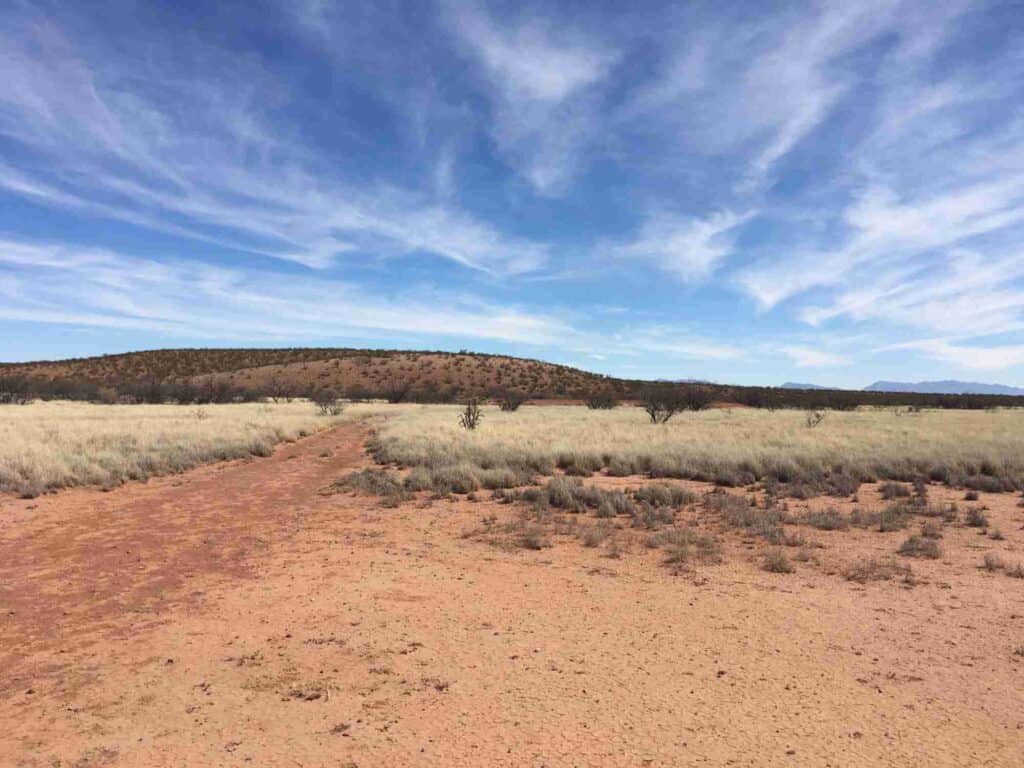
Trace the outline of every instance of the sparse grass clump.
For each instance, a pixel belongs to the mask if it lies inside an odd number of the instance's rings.
[[[915,534],[911,536],[902,543],[898,551],[900,555],[919,558],[936,559],[940,558],[942,554],[939,544],[933,539]]]
[[[393,506],[412,497],[400,477],[393,473],[377,469],[367,469],[354,472],[336,482],[336,487],[361,491],[382,497],[387,505]]]
[[[990,552],[985,554],[982,566],[986,571],[993,572],[1003,570],[1005,567],[1005,562],[1001,556],[998,553]]]
[[[697,501],[697,495],[679,486],[662,483],[656,483],[643,486],[632,494],[636,501],[658,506],[670,506],[678,508]]]
[[[721,544],[716,538],[687,527],[677,527],[664,530],[649,536],[646,543],[650,549],[664,549],[666,553],[665,564],[679,566],[686,565],[695,560],[705,564],[716,564],[721,562],[722,558]]]
[[[879,491],[883,499],[888,500],[892,500],[902,498],[909,498],[911,495],[911,490],[906,485],[895,482],[884,482],[879,486]]]
[[[817,529],[829,531],[846,530],[850,527],[850,522],[847,517],[834,508],[829,508],[825,510],[807,513],[802,519],[802,522]]]
[[[762,564],[762,569],[772,573],[791,573],[795,570],[786,553],[782,550],[770,550],[764,557]]]
[[[988,518],[980,507],[972,507],[967,509],[964,519],[964,524],[970,527],[987,528],[989,524]]]
[[[843,575],[847,580],[862,583],[873,581],[886,581],[899,577],[908,582],[913,579],[913,571],[909,566],[890,558],[884,559],[870,558],[850,565],[844,570]]]

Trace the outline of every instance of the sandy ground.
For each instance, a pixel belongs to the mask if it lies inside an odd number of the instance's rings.
[[[480,533],[484,516],[513,516],[512,507],[485,502],[418,500],[390,510],[372,498],[328,492],[332,480],[365,463],[360,427],[348,426],[280,448],[272,458],[222,464],[111,491],[75,490],[31,501],[0,499],[0,765],[9,766],[574,766],[794,765],[1013,766],[1024,764],[1024,656],[1024,581],[977,568],[986,551],[1000,551],[1011,563],[1024,558],[1024,512],[1011,495],[982,497],[1005,540],[993,541],[968,528],[947,528],[942,560],[912,563],[921,584],[850,583],[839,574],[844,564],[873,553],[890,555],[907,533],[805,531],[823,546],[792,575],[769,574],[758,569],[761,545],[729,534],[725,563],[677,573],[661,564],[659,553],[629,543],[620,558],[558,535],[540,552],[502,548]]]

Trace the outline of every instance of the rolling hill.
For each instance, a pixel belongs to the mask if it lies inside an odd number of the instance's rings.
[[[515,392],[534,400],[583,400],[600,393],[619,400],[640,400],[649,388],[704,391],[704,400],[767,408],[850,409],[859,405],[976,408],[999,406],[1024,406],[1024,398],[1003,394],[925,394],[909,391],[862,391],[827,389],[800,384],[801,389],[720,385],[692,378],[655,382],[616,378],[540,360],[466,352],[384,350],[341,348],[162,349],[65,360],[0,364],[0,402],[36,397],[128,402],[220,402],[261,397],[311,396],[322,391],[352,398],[386,398],[393,401],[450,402],[471,397],[498,397],[503,392]]]

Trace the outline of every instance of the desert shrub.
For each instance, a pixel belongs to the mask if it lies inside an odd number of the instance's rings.
[[[338,416],[344,411],[344,405],[335,392],[328,390],[320,390],[313,395],[312,400],[317,410],[320,415]]]
[[[523,525],[516,533],[513,539],[515,543],[519,548],[537,551],[549,546],[544,529],[540,526],[536,525]]]
[[[967,509],[964,519],[964,524],[970,527],[987,528],[989,524],[989,520],[982,509],[978,507],[972,507]]]
[[[673,523],[675,519],[675,511],[670,507],[660,507],[644,502],[640,502],[635,508],[632,517],[632,526],[638,528],[644,528],[650,530],[655,530],[663,525]]]
[[[883,499],[888,500],[892,500],[902,498],[909,498],[911,495],[911,491],[906,485],[890,481],[882,483],[879,488],[880,493]]]
[[[613,409],[618,406],[619,402],[617,398],[610,392],[596,392],[591,394],[586,398],[585,402],[588,408],[595,410],[608,410]]]
[[[828,494],[832,496],[843,497],[853,496],[860,489],[861,481],[852,475],[844,472],[832,475],[826,480],[826,489]]]
[[[583,483],[577,479],[558,476],[550,479],[544,487],[548,502],[551,506],[572,511],[583,511],[584,505],[577,498],[577,494]]]
[[[455,493],[460,494],[466,494],[476,491],[481,487],[476,468],[468,464],[460,464],[432,468],[431,473],[432,489],[439,494]]]
[[[584,477],[588,477],[604,466],[603,458],[594,454],[572,452],[560,454],[556,457],[556,465],[565,471],[568,475]]]
[[[624,477],[639,474],[638,468],[631,461],[618,457],[614,457],[608,464],[607,472],[610,476],[619,477]]]
[[[648,537],[646,544],[650,548],[658,549],[663,548],[667,551],[664,563],[674,565],[684,565],[692,559],[696,559],[703,563],[712,564],[722,562],[721,543],[713,537],[685,527],[678,527],[657,532]]]
[[[821,530],[831,531],[838,530],[847,530],[850,526],[850,522],[847,517],[834,508],[831,507],[825,510],[809,512],[803,516],[802,522],[815,528]]]
[[[911,557],[934,559],[940,558],[942,553],[939,545],[934,539],[928,538],[916,534],[911,536],[902,543],[898,551],[900,555]]]
[[[1018,562],[1017,565],[1011,568],[1007,568],[1006,573],[1009,577],[1020,579],[1024,579],[1024,563]]]
[[[406,490],[413,492],[431,490],[433,489],[433,479],[430,470],[421,466],[413,468],[406,476],[403,483]]]
[[[337,486],[366,492],[383,497],[388,501],[397,502],[407,499],[411,496],[406,490],[402,481],[392,473],[377,469],[367,469],[354,472],[336,482]]]
[[[969,501],[976,501],[979,499],[979,495],[978,491],[974,490],[967,490],[964,496],[964,500]]]
[[[462,428],[471,431],[476,429],[482,418],[482,412],[477,399],[471,399],[466,404],[459,418],[459,423]]]
[[[698,498],[695,494],[679,486],[662,483],[656,483],[643,486],[632,493],[634,498],[637,502],[645,502],[657,506],[667,506],[680,507],[686,504],[694,503]]]
[[[516,411],[527,400],[526,396],[522,393],[514,391],[506,391],[501,393],[498,399],[499,407],[501,411],[510,412]]]
[[[982,568],[990,572],[1001,570],[1005,569],[1005,563],[1002,557],[998,553],[990,552],[984,556]]]
[[[584,547],[591,548],[595,548],[608,539],[612,531],[610,527],[606,525],[599,524],[583,528],[580,533],[580,540]]]
[[[905,529],[910,523],[913,517],[912,510],[905,505],[897,503],[898,504],[892,504],[882,509],[878,514],[878,532],[890,532]]]
[[[792,573],[794,568],[784,550],[772,550],[765,554],[762,564],[762,569],[772,573]]]
[[[899,576],[908,581],[913,578],[913,572],[909,566],[889,558],[884,559],[870,558],[850,565],[843,572],[844,578],[859,583],[865,583],[871,581],[886,581]]]
[[[940,539],[943,535],[943,529],[940,523],[933,521],[927,521],[922,524],[921,531],[921,536],[930,539]]]
[[[999,493],[1009,490],[1013,490],[1013,482],[1008,480],[1005,482],[999,477],[987,475],[973,475],[966,478],[963,482],[964,486],[971,490],[992,493]]]
[[[810,411],[805,416],[805,426],[812,429],[820,425],[825,418],[826,414],[821,411]]]

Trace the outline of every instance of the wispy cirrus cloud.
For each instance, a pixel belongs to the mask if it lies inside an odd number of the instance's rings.
[[[281,85],[259,65],[192,42],[189,53],[199,64],[191,74],[178,71],[182,55],[159,44],[146,52],[148,72],[110,46],[79,48],[46,20],[29,13],[0,25],[0,45],[8,85],[0,93],[0,133],[24,149],[0,167],[0,188],[45,204],[77,210],[319,268],[333,265],[339,256],[356,252],[378,256],[427,251],[473,269],[509,273],[533,270],[546,260],[545,246],[503,232],[444,201],[382,183],[360,187],[317,170],[318,159],[271,120],[269,112],[286,97]]]
[[[611,247],[611,253],[618,258],[643,259],[689,283],[701,282],[709,278],[732,251],[736,229],[753,216],[753,212],[740,214],[729,211],[721,211],[704,218],[683,217],[661,212],[649,214],[635,238]]]
[[[528,18],[510,25],[495,23],[482,8],[469,4],[448,4],[447,10],[452,26],[468,51],[482,64],[488,83],[493,118],[490,131],[499,148],[541,194],[557,194],[565,190],[574,173],[587,136],[594,130],[598,96],[595,89],[607,76],[618,55],[607,46],[541,17]]]

